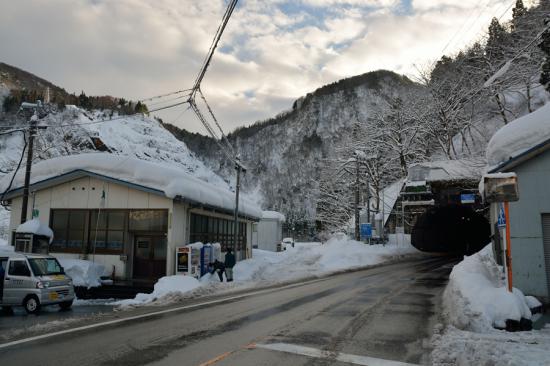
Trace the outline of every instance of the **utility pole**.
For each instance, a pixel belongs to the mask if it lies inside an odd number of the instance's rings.
[[[240,184],[240,177],[241,171],[246,173],[246,169],[241,165],[239,157],[236,157],[235,162],[235,169],[237,170],[236,187],[236,196],[234,216],[234,238],[233,251],[236,252],[238,245],[239,228],[238,215],[239,200]]]
[[[357,151],[355,153],[356,170],[355,193],[355,240],[360,242],[360,207],[359,209],[360,201],[360,176],[359,178],[360,168],[359,155]]]
[[[367,212],[368,222],[372,224],[370,206],[370,186],[369,181],[367,176],[367,199],[366,197],[367,205]]]
[[[29,190],[31,173],[33,154],[33,149],[34,139],[36,132],[36,126],[38,118],[38,114],[36,108],[34,113],[30,120],[29,135],[25,176],[24,183],[24,187],[22,203],[21,216],[20,223],[23,224],[27,219],[27,215],[29,194]]]

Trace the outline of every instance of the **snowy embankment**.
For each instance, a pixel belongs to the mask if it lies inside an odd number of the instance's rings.
[[[444,331],[442,326],[438,326],[432,341],[434,348],[432,359],[434,365],[472,365],[476,364],[491,365],[497,364],[516,365],[547,365],[550,358],[550,328],[537,331],[511,333],[495,328],[504,328],[508,319],[518,321],[532,318],[530,308],[541,305],[534,297],[527,297],[519,290],[514,288],[512,293],[508,291],[501,267],[496,265],[490,244],[480,252],[468,257],[453,268],[447,287],[443,295],[443,316],[446,323]]]
[[[287,246],[287,250],[282,252],[273,252],[261,250],[254,250],[253,258],[238,262],[234,269],[234,282],[228,283],[220,283],[216,275],[207,274],[199,280],[186,276],[170,276],[162,278],[155,284],[153,294],[138,294],[135,299],[125,300],[114,303],[123,307],[152,304],[156,305],[174,302],[182,299],[217,293],[221,293],[266,286],[326,275],[346,270],[362,268],[411,255],[419,252],[410,245],[368,245],[345,238],[334,238],[324,243],[296,243],[295,247]]]
[[[101,264],[86,260],[72,259],[62,259],[58,258],[58,260],[68,276],[73,280],[73,285],[88,288],[101,286],[101,276],[103,276],[106,268]]]

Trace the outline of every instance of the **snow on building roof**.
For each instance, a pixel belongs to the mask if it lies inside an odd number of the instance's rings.
[[[485,160],[481,158],[466,158],[468,159],[448,160],[418,163],[411,165],[408,170],[408,182],[415,182],[424,181],[428,182],[461,180],[468,179],[479,180],[485,170],[486,164]],[[409,185],[413,183],[408,183]]]
[[[281,222],[285,222],[286,220],[285,216],[282,214],[278,212],[274,211],[263,211],[262,214],[262,219],[264,219],[277,220]]]
[[[550,140],[550,102],[534,112],[517,119],[511,122],[498,130],[489,141],[486,152],[487,161],[490,167],[494,167],[510,160],[516,157],[530,149],[540,144]]]
[[[403,178],[383,188],[381,192],[380,197],[378,217],[382,218],[381,217],[382,211],[384,215],[384,225],[385,225],[391,214],[405,182]],[[370,203],[372,212],[375,212],[376,208],[376,197],[370,197]],[[363,208],[362,213],[364,214],[366,210]]]
[[[178,197],[199,203],[227,210],[234,210],[235,204],[235,194],[224,187],[217,186],[194,177],[180,169],[171,165],[155,162],[149,162],[132,157],[105,153],[89,153],[83,154],[59,157],[39,162],[32,167],[31,184],[36,183],[65,174],[79,170],[98,174],[151,189],[163,192],[166,197],[173,199]],[[260,218],[262,214],[261,209],[255,204],[244,198],[240,198],[239,205],[239,211],[251,217]],[[16,176],[12,187],[12,191],[23,186],[24,173],[22,169]],[[11,176],[7,175],[0,182],[0,191],[4,191],[7,187]]]
[[[16,233],[30,233],[36,235],[41,235],[50,238],[50,242],[53,238],[53,231],[46,225],[41,222],[37,217],[33,219],[29,220],[24,223],[19,225],[16,230]]]

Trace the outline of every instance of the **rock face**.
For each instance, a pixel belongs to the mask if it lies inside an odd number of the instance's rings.
[[[243,161],[249,169],[244,178],[244,190],[261,198],[263,208],[276,210],[284,213],[290,221],[314,220],[319,179],[325,159],[333,153],[335,146],[342,142],[350,132],[353,125],[359,121],[367,121],[370,114],[376,110],[379,101],[388,94],[401,90],[421,87],[407,78],[388,71],[376,71],[337,82],[321,88],[295,101],[291,109],[273,118],[235,131],[227,137],[237,148]],[[213,140],[207,137],[181,130],[173,126],[165,125],[175,136],[180,139],[211,168],[226,179],[233,180],[235,176],[233,166],[225,160]]]

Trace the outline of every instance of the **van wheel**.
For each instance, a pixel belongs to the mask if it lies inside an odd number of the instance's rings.
[[[61,302],[59,305],[59,306],[62,310],[66,310],[70,309],[73,303],[73,300],[71,300],[69,301]]]
[[[28,314],[37,314],[40,310],[40,303],[38,299],[35,295],[31,295],[24,299],[23,305],[25,309]]]

